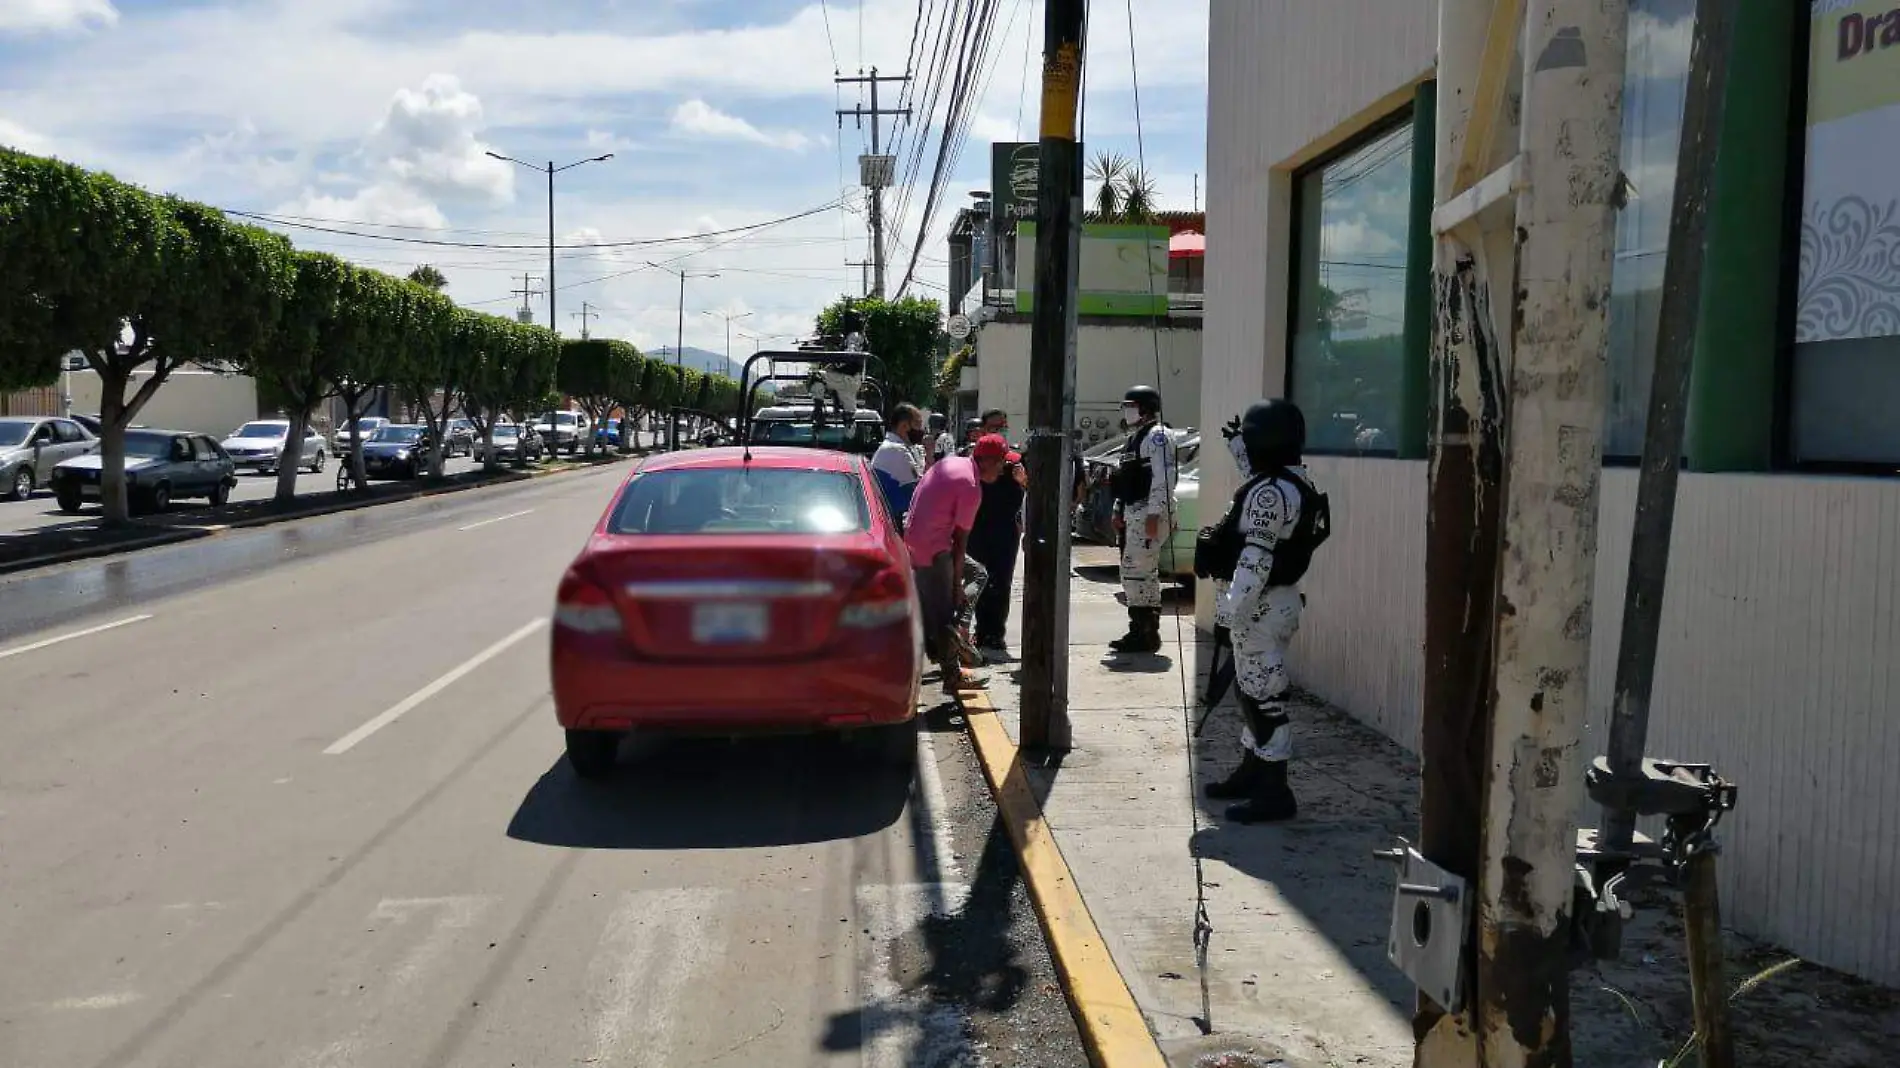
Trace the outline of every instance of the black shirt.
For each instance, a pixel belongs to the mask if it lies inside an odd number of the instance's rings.
[[[1024,489],[1016,482],[1010,469],[1006,467],[995,481],[981,483],[982,498],[969,538],[970,544],[986,548],[1006,549],[1013,545],[1017,534],[1017,523],[1025,495]]]

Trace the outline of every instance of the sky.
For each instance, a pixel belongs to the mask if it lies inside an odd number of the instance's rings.
[[[613,153],[554,176],[558,245],[650,244],[561,249],[555,264],[558,329],[576,337],[585,301],[592,335],[626,338],[649,352],[675,343],[683,269],[686,345],[745,353],[808,334],[816,311],[842,294],[860,294],[870,243],[856,156],[868,150],[869,131],[834,113],[870,102],[860,86],[834,84],[833,73],[917,73],[910,86],[883,85],[879,103],[912,108],[912,119],[884,119],[884,149],[897,155],[900,186],[886,193],[891,288],[904,278],[917,249],[912,295],[944,298],[947,223],[972,190],[989,189],[989,142],[1035,138],[1043,3],[1026,0],[564,0],[537,5],[497,0],[0,0],[0,142],[229,210],[274,215],[300,248],[325,250],[394,275],[430,261],[449,278],[448,294],[469,308],[513,315],[521,286],[546,290],[547,180],[541,169]],[[1144,160],[1166,209],[1192,209],[1204,169],[1207,0],[1127,0],[1093,5],[1083,124],[1086,147]],[[995,23],[962,150],[947,160],[938,210],[924,218],[949,88],[931,94],[923,73],[942,12],[991,6]],[[532,298],[535,322],[548,323],[547,298]],[[714,234],[800,214],[771,228]],[[535,170],[490,158],[490,151],[530,162]]]

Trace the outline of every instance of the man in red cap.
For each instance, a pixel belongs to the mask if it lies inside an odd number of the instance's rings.
[[[954,697],[961,689],[979,687],[982,682],[964,671],[957,650],[956,619],[967,603],[965,558],[969,548],[969,537],[983,498],[981,486],[984,472],[1000,472],[1009,450],[1000,437],[992,436],[979,440],[970,457],[948,457],[930,467],[919,482],[912,498],[904,534],[915,571],[926,642],[941,666],[944,692]]]
[[[975,606],[974,633],[976,650],[992,662],[1009,658],[1006,637],[1012,579],[1023,528],[1023,508],[1027,481],[1019,454],[1010,450],[1001,435],[987,435],[979,441],[972,456],[979,458],[982,500],[969,541],[969,555],[985,569],[988,580]],[[986,462],[1001,454],[1002,463]]]

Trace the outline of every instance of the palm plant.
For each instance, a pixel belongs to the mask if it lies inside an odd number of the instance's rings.
[[[1105,220],[1112,220],[1120,216],[1123,206],[1124,179],[1132,167],[1127,158],[1116,152],[1101,151],[1088,164],[1087,177],[1097,183],[1094,199],[1095,212]]]

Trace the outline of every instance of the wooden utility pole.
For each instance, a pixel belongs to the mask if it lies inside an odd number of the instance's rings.
[[[1076,139],[1084,45],[1086,0],[1047,0],[1045,11],[1037,216],[1035,288],[1031,338],[1029,431],[1025,452],[1031,479],[1026,510],[1021,746],[1030,750],[1065,751],[1072,745],[1068,709],[1069,538],[1069,436],[1074,404],[1074,354],[1082,188],[1080,155]]]
[[[881,298],[885,292],[885,253],[883,235],[883,190],[891,184],[889,161],[881,153],[880,130],[880,116],[910,116],[910,109],[884,109],[879,106],[879,87],[881,83],[903,83],[911,80],[911,75],[881,76],[873,66],[869,74],[850,77],[840,76],[833,79],[838,84],[869,84],[870,108],[837,109],[838,121],[841,129],[843,116],[854,117],[861,128],[864,117],[871,119],[871,154],[860,158],[860,180],[869,189],[869,223],[871,228],[874,271],[872,295]],[[868,159],[882,162],[867,165]]]
[[[1619,143],[1628,8],[1626,0],[1443,0],[1440,11],[1434,230],[1436,307],[1427,595],[1424,852],[1456,875],[1476,878],[1475,932],[1469,933],[1464,1011],[1455,1017],[1423,998],[1415,1024],[1420,1068],[1567,1068],[1571,1064],[1568,972],[1589,663],[1614,216],[1621,190]]]
[[[856,267],[860,269],[862,295],[869,297],[872,293],[872,284],[871,269],[875,266],[874,261],[867,260],[865,261],[847,261],[845,265],[849,267]]]

